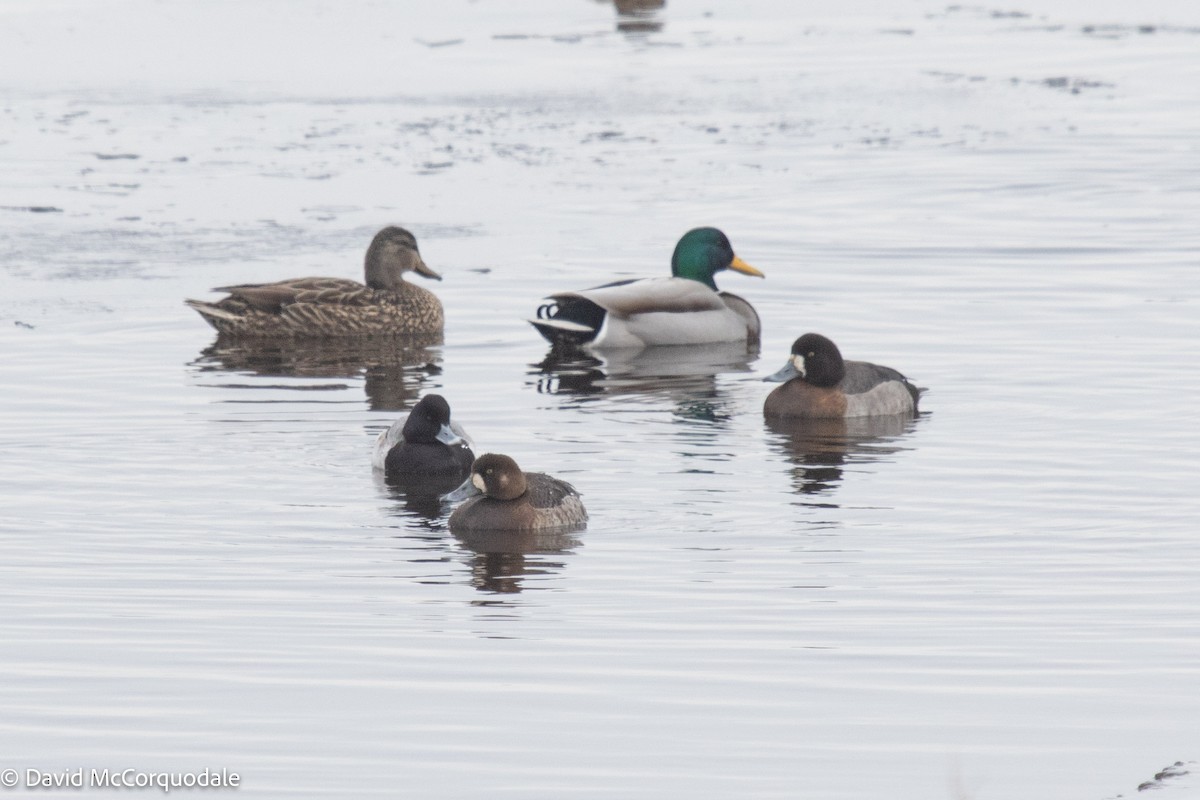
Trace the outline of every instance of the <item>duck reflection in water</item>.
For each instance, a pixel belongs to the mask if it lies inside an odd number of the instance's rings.
[[[507,594],[519,593],[525,589],[527,580],[539,581],[552,577],[566,567],[566,562],[552,556],[569,554],[582,543],[570,531],[553,531],[485,532],[454,532],[455,537],[469,555],[467,562],[470,569],[470,581],[475,588],[484,592]]]
[[[529,374],[539,393],[569,396],[585,401],[606,396],[640,395],[665,397],[675,403],[681,416],[691,416],[691,410],[702,407],[707,415],[722,403],[717,377],[722,374],[751,373],[751,365],[758,357],[757,345],[747,345],[744,341],[701,345],[651,347],[638,350],[615,350],[592,354],[576,350],[552,350],[543,361],[532,365]]]
[[[757,345],[747,345],[744,341],[703,345],[651,347],[639,350],[616,350],[593,354],[577,351],[551,351],[543,361],[532,365],[529,374],[539,393],[560,395],[573,399],[580,404],[601,401],[607,396],[628,396],[661,397],[674,404],[674,414],[677,419],[711,422],[727,418],[735,413],[734,402],[719,385],[718,377],[724,374],[750,373],[758,354]]]
[[[918,420],[912,413],[876,417],[808,419],[791,417],[766,417],[765,425],[775,436],[771,445],[792,462],[792,478],[795,491],[805,495],[827,495],[832,493],[843,478],[844,468],[855,465],[863,465],[909,449],[901,442],[914,428]]]
[[[527,580],[537,581],[548,580],[566,567],[566,561],[560,557],[569,555],[582,544],[576,535],[578,528],[532,531],[451,531],[469,575],[469,583],[481,592],[500,594],[514,594],[525,590]],[[375,471],[376,480],[382,491],[404,505],[392,513],[405,519],[406,539],[418,539],[424,542],[445,542],[446,520],[453,505],[436,494],[424,493],[410,486],[401,486],[386,480],[382,471]],[[435,558],[440,559],[443,544]],[[429,557],[422,549],[422,558]]]
[[[663,27],[663,21],[656,16],[657,12],[664,8],[667,0],[612,0],[618,15],[616,27],[618,31],[627,34],[641,34],[659,32]]]
[[[438,334],[370,340],[246,340],[220,336],[191,363],[202,373],[230,372],[261,377],[363,380],[369,407],[375,411],[400,411],[410,407],[425,390],[430,379],[440,374],[442,336]],[[285,388],[306,391],[347,388],[343,385],[245,384],[237,388]]]

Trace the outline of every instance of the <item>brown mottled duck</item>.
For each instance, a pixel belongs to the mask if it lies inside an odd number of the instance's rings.
[[[401,227],[389,226],[380,231],[373,239],[365,255],[365,285],[349,279],[324,277],[297,278],[274,283],[237,285],[213,289],[229,295],[214,303],[192,300],[185,301],[221,334],[235,337],[302,338],[366,337],[442,333],[445,312],[435,294],[402,278],[408,270],[439,281],[442,277],[423,262],[414,235]]]

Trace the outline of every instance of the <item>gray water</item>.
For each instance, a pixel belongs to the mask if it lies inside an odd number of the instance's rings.
[[[416,3],[113,1],[0,5],[0,499],[0,769],[41,770],[237,771],[244,797],[1130,798],[1148,781],[1162,798],[1200,797],[1195,775],[1154,776],[1175,761],[1193,773],[1200,758],[1200,413],[1200,10],[1192,3],[1049,2],[1015,7],[675,0],[637,14],[587,0]],[[766,327],[760,353],[653,354],[556,365],[526,319],[547,292],[664,273],[676,238],[700,224],[719,225],[765,280],[724,273],[718,282],[754,302]],[[448,313],[444,344],[404,349],[224,348],[182,300],[222,284],[324,274],[358,278],[369,236],[389,222],[414,230]],[[479,446],[572,481],[582,491],[592,522],[569,537],[459,539],[446,530],[447,507],[414,502],[386,486],[368,466],[372,438],[429,391],[442,392]],[[794,338],[810,329],[831,336],[848,356],[897,367],[929,391],[914,421],[808,434],[764,425],[760,405]]]

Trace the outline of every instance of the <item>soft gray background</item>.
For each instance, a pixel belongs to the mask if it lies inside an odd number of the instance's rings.
[[[1080,798],[1130,797],[1163,766],[1200,759],[1199,358],[1200,354],[1200,8],[1193,3],[1050,2],[1001,8],[933,3],[677,0],[641,19],[588,0],[417,2],[0,2],[0,768],[239,770],[243,797]],[[720,282],[756,303],[767,327],[761,357],[716,370],[616,358],[578,372],[543,373],[544,344],[523,321],[548,291],[664,272],[676,238],[697,224],[718,224],[766,280],[721,275]],[[448,311],[445,346],[398,354],[204,353],[214,335],[180,300],[225,283],[319,274],[358,277],[369,236],[389,222],[415,231]],[[414,509],[370,473],[370,439],[426,391],[442,391],[481,446],[574,481],[584,494],[593,523],[573,539],[510,545],[461,541],[445,531],[445,509]],[[914,425],[826,451],[762,424],[762,382],[807,329],[831,335],[847,355],[897,367],[931,390]],[[1163,780],[1159,798],[1200,797],[1194,775]]]

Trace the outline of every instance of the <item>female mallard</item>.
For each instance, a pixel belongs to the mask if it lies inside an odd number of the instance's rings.
[[[767,417],[834,418],[881,416],[916,412],[919,398],[924,389],[915,386],[896,370],[866,362],[844,361],[837,347],[830,339],[816,333],[807,333],[793,342],[790,359],[783,368],[763,380],[787,382],[772,391],[765,400],[763,411]]]
[[[403,421],[399,420],[377,438],[372,455],[372,464],[377,469],[383,470],[389,478],[418,481],[431,478],[449,478],[453,480],[452,487],[462,480],[470,471],[474,458],[471,443],[464,430],[452,421],[449,403],[439,394],[429,394],[421,399]]]
[[[474,461],[469,480],[446,498],[454,501],[477,494],[454,510],[449,519],[451,532],[468,532],[492,530],[523,531],[582,526],[587,520],[587,513],[577,492],[570,484],[546,474],[523,472],[511,457],[497,454],[485,454]]]
[[[187,300],[186,304],[193,308],[221,334],[239,337],[355,337],[441,333],[444,323],[442,304],[432,292],[402,280],[403,272],[410,271],[438,280],[442,278],[422,261],[414,235],[403,228],[392,226],[382,230],[374,237],[365,257],[365,285],[349,279],[313,277],[287,280],[275,283],[239,285],[218,288],[213,291],[229,292],[229,296],[215,303]]]
[[[602,349],[641,347],[656,345],[685,345],[735,341],[758,342],[762,329],[757,313],[746,300],[727,292],[719,292],[713,279],[716,272],[728,269],[763,278],[763,274],[736,256],[726,235],[714,227],[691,229],[679,241],[672,256],[672,277],[620,281],[581,291],[557,293],[548,297],[552,302],[539,307],[536,320],[529,320],[548,341],[555,345]]]

